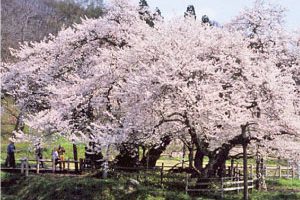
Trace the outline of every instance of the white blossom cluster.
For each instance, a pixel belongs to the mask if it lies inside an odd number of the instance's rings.
[[[97,19],[83,19],[82,23],[61,31],[56,38],[52,36],[39,43],[25,43],[20,50],[14,50],[14,54],[20,61],[5,65],[6,69],[2,76],[3,90],[17,99],[17,103],[27,114],[27,123],[35,129],[51,128],[55,132],[59,132],[70,139],[87,142],[91,140],[101,144],[117,144],[130,139],[150,144],[155,143],[166,134],[181,138],[188,138],[192,128],[198,138],[209,143],[209,148],[214,149],[229,141],[236,136],[241,134],[241,125],[248,125],[247,133],[254,146],[258,144],[267,149],[275,148],[284,153],[288,145],[297,146],[294,139],[300,137],[299,92],[295,77],[299,79],[299,68],[300,56],[299,33],[291,34],[284,29],[282,23],[283,9],[266,5],[258,0],[253,9],[248,9],[222,28],[206,25],[192,18],[177,18],[167,22],[160,20],[154,22],[154,27],[150,27],[139,15],[137,8],[122,0],[113,3],[104,17]]]

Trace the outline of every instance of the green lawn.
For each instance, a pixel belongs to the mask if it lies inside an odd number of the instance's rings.
[[[43,200],[58,199],[108,199],[124,199],[129,200],[133,199],[148,200],[199,200],[205,200],[220,199],[220,196],[212,196],[210,193],[204,196],[198,194],[191,196],[185,194],[184,189],[176,189],[179,187],[161,189],[160,187],[153,184],[146,184],[141,180],[139,186],[129,189],[127,182],[128,177],[124,176],[114,177],[105,180],[97,178],[92,175],[70,176],[55,175],[51,174],[45,175],[34,175],[32,174],[26,178],[19,174],[11,174],[1,172],[1,181],[2,187],[1,189],[2,199],[18,199],[22,200],[33,199]],[[299,184],[300,180],[288,180],[280,179],[269,182],[269,187],[279,185],[279,190],[272,190],[264,192],[253,191],[250,195],[251,200],[295,200],[300,199],[300,191],[290,191],[286,188],[291,188],[300,190]],[[235,191],[231,193],[226,193],[224,199],[227,200],[237,200],[242,199],[242,191],[238,195]]]
[[[187,199],[191,199],[184,192],[160,190],[160,188],[156,188],[149,186],[140,185],[132,190],[128,189],[128,185],[125,179],[108,179],[104,180],[88,176],[71,177],[67,176],[49,175],[33,175],[26,178],[19,175],[12,175],[8,174],[4,175],[1,174],[2,178],[2,187],[1,191],[3,200],[7,199],[27,199],[51,200],[54,199],[87,199],[85,200],[94,199],[122,199],[126,200],[137,199],[143,200],[176,199],[180,200]]]

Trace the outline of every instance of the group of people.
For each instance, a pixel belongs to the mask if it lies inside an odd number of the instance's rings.
[[[16,167],[15,156],[16,148],[14,144],[14,139],[12,138],[9,139],[10,142],[7,147],[7,157],[5,162],[5,166],[14,168]],[[60,161],[64,161],[66,159],[64,158],[65,150],[63,146],[59,145],[58,148],[54,148],[52,152],[52,160],[54,160],[56,166]],[[43,169],[44,168],[44,164],[42,160],[43,158],[43,150],[41,147],[40,143],[36,145],[35,146],[35,150],[36,160],[40,160],[40,165]],[[60,164],[60,168],[63,167],[63,169],[65,168],[65,164],[64,162],[60,162],[62,163],[62,166]]]
[[[63,148],[60,144],[58,148],[54,148],[52,152],[52,160],[55,161],[55,165],[57,165],[59,162],[63,164],[59,166],[61,167],[59,168],[63,168],[64,170],[65,166],[65,162],[62,162],[65,160],[64,153],[65,155],[65,151],[64,146]]]

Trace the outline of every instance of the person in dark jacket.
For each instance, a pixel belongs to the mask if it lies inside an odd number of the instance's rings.
[[[10,143],[7,147],[7,153],[6,166],[9,167],[15,168],[15,151],[16,149],[14,143],[14,141],[11,137],[10,139]]]
[[[40,145],[40,144],[41,143],[37,144],[35,152],[36,156],[36,160],[39,160],[37,159],[42,160],[43,158],[42,152],[43,154],[42,150],[43,150]],[[40,161],[40,165],[43,169],[44,168],[44,164],[43,161]]]

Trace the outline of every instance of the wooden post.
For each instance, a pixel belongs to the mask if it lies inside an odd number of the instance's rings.
[[[80,163],[79,167],[80,171],[82,171],[83,161],[83,159],[81,157],[79,160],[79,165]],[[75,160],[75,162],[76,162],[76,161]]]
[[[188,174],[186,174],[186,182],[185,180],[186,184],[185,189],[186,194],[188,194]]]
[[[103,173],[102,177],[105,179],[107,178],[108,174],[109,167],[108,160],[109,162],[110,149],[110,145],[111,144],[107,145],[106,153],[103,167]]]
[[[251,163],[250,168],[250,178],[253,179],[253,165]]]
[[[183,142],[182,155],[182,170],[184,167],[184,163],[186,151],[186,147],[184,143]]]
[[[137,173],[137,179],[139,182],[140,178],[140,170],[138,170]]]
[[[228,173],[225,174],[229,176],[227,177],[232,177],[231,173],[231,169],[229,165],[227,168]]]
[[[52,172],[55,173],[55,159],[52,159]]]
[[[283,177],[282,176],[281,171],[281,166],[280,165],[278,166],[279,172],[279,178]]]
[[[40,158],[38,156],[37,160],[37,164],[36,173],[39,174],[39,169],[40,171],[39,167],[40,169]]]
[[[163,173],[164,163],[162,163],[160,174],[160,177],[161,181],[160,179],[161,183],[161,187],[163,187]]]
[[[231,161],[230,170],[230,176],[233,177],[234,177],[235,173],[234,175],[234,160],[232,157]]]
[[[223,177],[221,177],[221,199],[225,198],[224,197],[224,184]]]
[[[69,172],[70,168],[70,159],[68,157],[67,162],[67,172]]]
[[[77,174],[78,170],[78,162],[75,161],[78,161],[77,148],[77,147],[75,143],[73,143],[73,151],[74,159],[75,163],[74,161],[75,165],[75,171]]]
[[[292,179],[294,179],[295,175],[295,170],[293,165],[292,167]]]
[[[27,157],[25,163],[26,165],[26,169],[25,174],[26,178],[29,174],[29,167],[28,158]]]
[[[63,161],[59,160],[59,168],[61,172],[62,170],[62,162]]]
[[[240,188],[239,190],[240,185],[239,180],[240,182],[240,174],[238,172],[237,177],[237,182],[238,180],[237,187],[238,187],[237,192],[238,194],[240,192]]]
[[[24,172],[25,160],[25,159],[26,158],[22,158],[21,161],[21,174],[25,173]]]
[[[149,166],[149,155],[150,157],[149,153],[149,149],[147,153],[147,158],[146,163],[147,161],[146,166],[146,170],[148,170]]]
[[[286,176],[289,180],[290,176],[290,164],[288,160],[288,164],[286,172],[287,170],[287,176]]]

